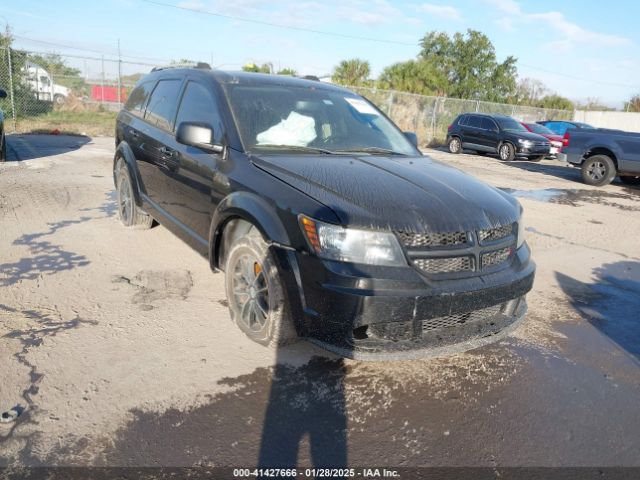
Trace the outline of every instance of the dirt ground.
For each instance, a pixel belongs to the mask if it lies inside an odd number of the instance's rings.
[[[488,347],[445,358],[401,362],[367,363],[339,359],[305,342],[275,351],[252,343],[231,324],[225,302],[222,274],[212,274],[206,261],[162,227],[141,231],[123,229],[117,218],[111,173],[113,138],[9,135],[9,162],[0,165],[0,412],[16,406],[23,412],[15,422],[0,424],[0,465],[8,465],[276,465],[299,465],[588,466],[640,465],[640,191],[617,183],[601,189],[584,186],[577,171],[556,161],[503,163],[495,158],[427,151],[431,155],[516,195],[524,207],[529,241],[538,268],[526,322],[511,336]]]

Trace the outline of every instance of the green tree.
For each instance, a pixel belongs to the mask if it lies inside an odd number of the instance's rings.
[[[343,60],[335,67],[332,76],[332,82],[339,84],[351,86],[364,86],[368,84],[371,70],[369,62],[361,59],[355,58],[356,59]]]
[[[242,70],[248,72],[261,73],[265,73],[270,74],[273,70],[273,65],[270,63],[265,63],[260,66],[253,63],[248,63],[242,67]]]
[[[280,70],[276,73],[279,75],[297,76],[297,71],[291,68],[284,68]]]
[[[500,63],[497,60],[494,47],[488,37],[479,31],[468,29],[466,34],[456,33],[451,37],[446,33],[434,31],[427,33],[422,39],[420,44],[421,48],[419,58],[432,63],[443,77],[448,80],[447,95],[452,97],[496,101],[505,101],[514,96],[516,89],[516,57],[510,56]]]
[[[432,62],[421,60],[410,60],[405,62],[400,62],[387,67],[383,71],[378,79],[377,85],[381,88],[408,92],[425,95],[442,95],[446,94],[447,86],[447,79]]]
[[[567,98],[556,94],[548,94],[541,98],[535,105],[542,108],[552,109],[567,110],[573,110],[574,106],[573,102]]]
[[[640,94],[635,94],[637,95],[632,96],[630,100],[624,104],[624,110],[630,112],[640,112]]]

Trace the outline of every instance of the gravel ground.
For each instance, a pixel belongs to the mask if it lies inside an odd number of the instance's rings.
[[[10,161],[0,165],[0,411],[16,406],[23,411],[15,422],[0,424],[0,465],[226,465],[285,464],[298,461],[300,465],[483,466],[640,465],[640,247],[640,191],[615,184],[597,190],[581,183],[578,171],[554,161],[503,163],[492,157],[450,154],[432,149],[426,153],[517,195],[525,209],[528,237],[538,269],[527,320],[513,335],[493,345],[446,358],[400,362],[366,363],[340,359],[304,342],[276,351],[251,343],[231,324],[225,302],[222,274],[211,274],[207,262],[162,227],[144,231],[127,230],[118,223],[111,174],[113,138],[8,136]]]

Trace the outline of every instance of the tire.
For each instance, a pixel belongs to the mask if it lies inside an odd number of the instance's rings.
[[[462,152],[462,143],[459,137],[452,137],[449,141],[448,146],[449,152],[453,154],[458,154]]]
[[[278,347],[293,343],[298,339],[279,274],[267,244],[256,229],[252,228],[248,233],[238,238],[230,247],[225,263],[225,288],[231,317],[234,323],[252,340],[265,346]]]
[[[543,160],[544,160],[545,156],[543,154],[542,156],[530,157],[529,158],[530,161],[535,162],[539,162]]]
[[[65,103],[66,99],[64,95],[58,94],[54,96],[54,100],[55,104],[59,105],[63,105]]]
[[[637,186],[640,185],[640,176],[620,176],[620,178],[621,182],[627,185]]]
[[[616,176],[616,168],[612,159],[605,155],[594,155],[584,160],[581,169],[584,183],[594,186],[602,186],[610,184]]]
[[[515,159],[515,149],[513,145],[505,142],[499,147],[498,152],[499,158],[504,161],[511,161]]]
[[[6,138],[4,133],[4,131],[0,137],[0,162],[4,162],[5,161],[7,157],[6,152]]]
[[[128,170],[123,159],[117,159],[115,170],[115,175],[117,198],[116,198],[119,217],[124,226],[139,229],[150,229],[153,223],[153,218],[138,207],[135,202],[134,189]]]

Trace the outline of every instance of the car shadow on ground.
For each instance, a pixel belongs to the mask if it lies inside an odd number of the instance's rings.
[[[556,277],[562,290],[569,299],[571,305],[582,317],[621,347],[640,360],[640,318],[637,314],[640,310],[640,262],[634,261],[623,261],[603,265],[594,270],[595,283],[585,283],[556,271]]]
[[[79,135],[54,135],[32,134],[23,135],[21,134],[10,134],[6,136],[7,156],[6,161],[22,161],[64,154],[77,150],[91,141],[91,137]]]

